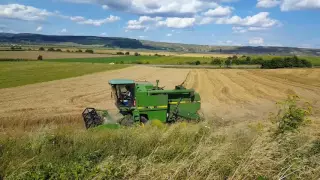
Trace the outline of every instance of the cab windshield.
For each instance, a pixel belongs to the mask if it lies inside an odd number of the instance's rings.
[[[112,85],[112,95],[115,101],[117,106],[125,106],[129,107],[134,106],[134,84],[122,84],[120,85]]]

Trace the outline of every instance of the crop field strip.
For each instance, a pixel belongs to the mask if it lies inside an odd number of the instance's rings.
[[[75,63],[43,62],[0,62],[0,88],[7,88],[36,83],[49,81],[67,78],[79,76],[92,73],[110,70],[124,68],[128,66],[124,65],[119,65],[97,64]]]
[[[137,80],[144,80],[155,82],[158,78],[160,81],[160,86],[164,86],[169,89],[181,83],[185,80],[184,84],[189,88],[194,88],[202,96],[202,110],[204,115],[209,118],[216,117],[228,119],[246,120],[251,119],[253,120],[266,118],[269,112],[275,109],[275,102],[284,99],[290,94],[296,94],[311,102],[316,110],[316,116],[320,116],[320,112],[316,109],[320,109],[320,82],[319,78],[320,74],[320,69],[296,69],[274,70],[198,70],[158,68],[134,66],[128,68],[111,71],[97,73],[83,76],[43,83],[23,86],[14,88],[0,89],[0,112],[1,114],[0,121],[3,127],[8,127],[13,126],[23,119],[31,122],[27,122],[22,126],[28,126],[36,124],[45,124],[49,122],[53,124],[60,125],[73,123],[78,126],[82,126],[82,122],[80,114],[85,107],[94,107],[102,109],[110,109],[115,112],[116,109],[110,95],[111,91],[107,84],[109,79],[120,78],[131,78]],[[62,120],[65,119],[73,119],[68,122]],[[292,78],[283,78],[288,76]]]

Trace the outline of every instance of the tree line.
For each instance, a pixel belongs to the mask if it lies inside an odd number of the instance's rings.
[[[229,68],[232,65],[261,65],[262,70],[263,69],[270,69],[283,68],[304,67],[310,68],[312,67],[312,63],[306,59],[302,59],[296,56],[290,57],[277,57],[273,58],[270,60],[265,60],[261,57],[253,58],[249,56],[243,56],[239,58],[238,56],[233,56],[225,59],[217,58],[213,58],[210,63],[210,64],[215,65],[219,65],[220,67],[224,65]],[[196,65],[200,64],[200,62],[196,61],[198,62],[195,62]]]
[[[94,51],[91,49],[87,49],[84,51],[80,49],[74,51],[66,50],[66,52],[75,52],[82,53],[83,52],[88,53],[92,53],[93,55]],[[47,49],[47,51],[56,52],[62,52],[62,50],[58,48],[59,49],[55,49],[51,47]],[[39,50],[40,51],[45,51],[45,48],[44,47],[40,47]]]

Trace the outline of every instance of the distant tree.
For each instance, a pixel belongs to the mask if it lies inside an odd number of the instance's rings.
[[[125,55],[130,55],[130,52],[126,52]]]
[[[200,65],[201,63],[198,59],[195,63],[195,65]]]
[[[95,52],[93,50],[89,49],[85,50],[86,53],[90,53],[93,54]]]
[[[80,49],[79,49],[75,52],[79,52],[81,53],[84,52]]]
[[[264,62],[263,58],[260,57],[252,59],[251,64],[262,64]]]
[[[261,63],[261,68],[266,69],[286,68],[299,67],[305,67],[310,68],[312,67],[312,63],[311,62],[304,59],[300,59],[296,56],[292,56],[294,57],[277,57],[270,60],[266,60]]]
[[[120,55],[124,55],[124,53],[122,52],[118,52],[115,54]]]
[[[247,56],[246,58],[246,62],[249,64],[251,64],[251,57]]]
[[[66,52],[70,52],[69,48],[68,50],[67,48]]]
[[[230,68],[229,67],[231,66],[232,62],[232,58],[227,58],[227,60],[225,60],[225,63],[226,67]]]
[[[43,60],[43,56],[41,55],[40,54],[37,58],[37,60]]]
[[[60,49],[56,49],[57,52],[62,52],[62,50]]]
[[[10,49],[12,50],[15,50],[15,47],[13,46],[12,45]]]
[[[304,59],[301,59],[301,61],[302,65],[308,68],[311,68],[312,67],[312,63],[311,62]]]
[[[238,65],[243,64],[243,61],[238,58],[234,59],[233,58],[232,63]]]
[[[135,52],[134,54],[135,56],[139,56],[141,55],[137,52]]]
[[[55,49],[51,47],[52,48],[50,48],[46,51],[55,51]]]
[[[39,51],[45,51],[45,50],[42,46],[41,48],[40,46]]]
[[[211,62],[210,64],[215,65],[219,65],[221,67],[222,66],[222,62],[224,62],[219,58],[214,58]]]
[[[30,48],[28,48],[28,51],[32,51],[32,49]]]

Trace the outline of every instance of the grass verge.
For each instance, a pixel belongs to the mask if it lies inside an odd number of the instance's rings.
[[[0,135],[0,178],[9,179],[276,179],[285,178],[294,179],[298,178],[307,179],[318,179],[320,175],[320,140],[315,130],[320,126],[310,126],[298,133],[286,135],[280,138],[274,138],[268,130],[268,124],[262,123],[242,123],[237,125],[217,127],[212,123],[205,122],[198,124],[179,123],[169,126],[126,128],[117,130],[89,131],[71,129],[41,130],[18,135]]]
[[[7,88],[36,83],[49,81],[67,78],[79,76],[92,73],[123,68],[128,66],[122,65],[108,65],[94,64],[72,63],[60,63],[56,62],[52,63],[46,62],[0,62],[0,88]]]

